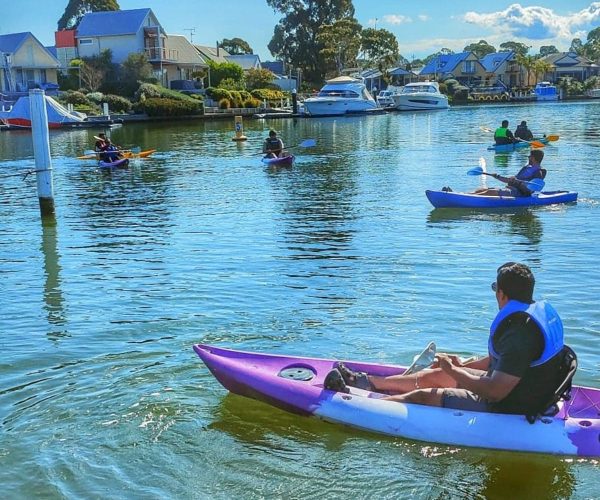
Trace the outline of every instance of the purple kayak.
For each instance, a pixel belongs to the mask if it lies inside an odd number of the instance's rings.
[[[321,418],[325,420],[391,436],[450,445],[575,456],[600,457],[600,389],[573,386],[570,400],[559,402],[559,411],[554,417],[544,417],[531,425],[523,415],[475,412],[393,402],[382,400],[383,394],[352,388],[349,394],[335,392],[323,388],[324,378],[334,365],[334,360],[253,353],[198,344],[193,346],[195,351],[219,382],[232,393],[259,400],[293,413]],[[398,366],[346,361],[349,368],[383,376],[403,373],[405,368]]]
[[[289,154],[286,156],[274,158],[268,158],[266,157],[262,158],[262,162],[267,165],[271,167],[282,166],[291,166],[296,158],[293,155]]]
[[[127,167],[129,164],[129,159],[125,158],[122,158],[112,162],[107,162],[102,160],[98,162],[98,164],[99,168],[104,169],[111,169],[120,167],[123,168]]]

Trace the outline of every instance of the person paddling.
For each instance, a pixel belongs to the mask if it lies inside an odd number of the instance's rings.
[[[530,141],[534,139],[533,134],[529,128],[528,129],[527,123],[526,121],[522,121],[517,127],[515,131],[514,136],[518,139],[526,141]]]
[[[494,134],[494,137],[496,145],[502,145],[511,144],[515,142],[516,140],[512,132],[508,128],[509,123],[508,120],[502,120],[501,127],[497,128]]]
[[[265,141],[263,145],[263,153],[265,153],[265,158],[274,158],[281,157],[284,149],[284,145],[281,139],[277,137],[277,133],[273,130],[269,130],[269,137]]]

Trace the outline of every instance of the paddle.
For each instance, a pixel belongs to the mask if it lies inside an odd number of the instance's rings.
[[[532,147],[537,148],[541,148],[545,147],[545,144],[539,141],[535,140],[529,141],[515,137],[515,139],[519,142],[525,142],[529,143]],[[559,137],[558,135],[550,135],[545,138],[549,141],[556,141],[560,138]],[[485,132],[490,133],[494,133],[494,130],[491,129],[487,127],[481,126],[480,125],[480,129]]]
[[[546,139],[550,142],[554,142],[559,140],[560,136],[556,134],[553,134],[546,136]]]
[[[120,153],[123,152],[141,153],[141,148],[139,147],[133,147],[135,148],[127,149],[120,149],[114,152]],[[85,156],[95,155],[103,153],[105,153],[105,151],[100,151],[100,152],[92,150],[85,150],[84,153]],[[86,159],[83,157],[77,157],[80,159]]]
[[[482,175],[488,175],[493,177],[501,181],[507,183],[508,181],[505,177],[497,175],[499,174],[485,172],[482,167],[474,167],[467,172],[467,175],[475,176]],[[535,192],[540,191],[544,188],[545,182],[541,179],[537,178],[529,181],[522,181],[529,190]]]
[[[424,350],[419,354],[415,357],[412,363],[402,375],[410,375],[429,367],[433,363],[436,352],[436,346],[434,342],[430,342]]]
[[[287,147],[282,151],[286,151],[298,148],[308,148],[316,146],[317,142],[315,139],[307,139],[295,146],[292,146],[288,148]],[[263,151],[259,152],[254,154],[267,154]]]

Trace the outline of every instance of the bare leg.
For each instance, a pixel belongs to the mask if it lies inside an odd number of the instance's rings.
[[[375,389],[378,391],[388,392],[392,394],[400,394],[407,393],[411,391],[418,392],[414,389],[445,388],[452,388],[457,387],[456,381],[451,377],[440,369],[436,368],[422,371],[408,376],[398,375],[387,377],[369,376],[369,380]]]
[[[383,399],[391,401],[407,403],[412,403],[431,406],[442,406],[443,389],[437,388],[431,389],[420,389],[409,392],[405,394],[395,395],[384,398]]]
[[[500,194],[499,190],[495,189],[480,188],[469,194],[474,194],[482,196],[499,196]]]

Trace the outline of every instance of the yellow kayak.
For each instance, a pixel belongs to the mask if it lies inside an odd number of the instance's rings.
[[[151,156],[157,149],[152,149],[150,150],[142,151],[140,152],[124,151],[121,153],[124,158],[130,159],[141,158],[145,158]],[[78,159],[83,160],[99,160],[99,153],[93,153],[95,154],[90,154],[77,157]]]

